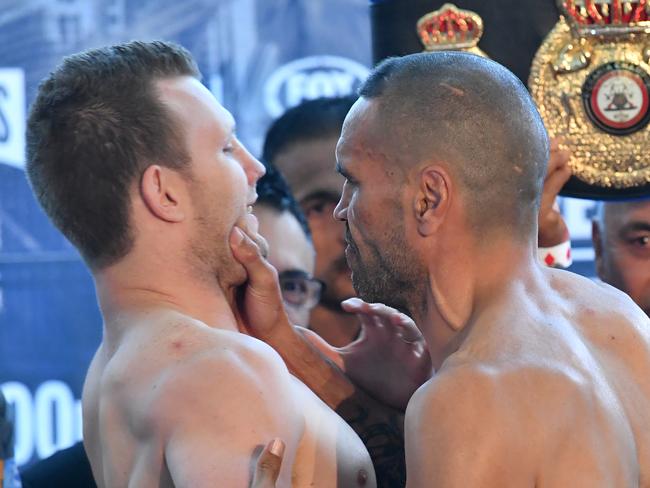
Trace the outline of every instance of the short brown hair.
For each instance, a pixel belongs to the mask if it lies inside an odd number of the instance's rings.
[[[129,188],[150,164],[157,164],[181,170],[187,167],[189,159],[182,134],[169,113],[158,98],[154,84],[157,79],[180,76],[200,77],[197,66],[188,51],[177,45],[161,41],[147,42],[135,41],[87,51],[65,58],[61,65],[42,82],[29,116],[27,128],[27,173],[36,197],[52,221],[79,250],[91,268],[101,268],[112,264],[127,254],[134,242],[129,223]]]

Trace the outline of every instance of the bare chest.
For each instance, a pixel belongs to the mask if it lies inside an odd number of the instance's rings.
[[[304,414],[305,424],[304,433],[297,451],[292,478],[292,486],[297,488],[304,487],[361,487],[374,488],[376,484],[374,470],[368,453],[361,440],[345,422],[322,402],[298,380],[294,380],[297,399]]]

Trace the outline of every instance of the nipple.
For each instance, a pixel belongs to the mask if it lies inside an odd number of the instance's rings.
[[[366,470],[362,469],[360,469],[358,473],[357,479],[359,486],[365,486],[367,482],[368,476],[368,474]]]

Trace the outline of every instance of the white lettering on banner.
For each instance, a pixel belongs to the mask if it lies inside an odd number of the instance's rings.
[[[334,56],[312,56],[292,61],[278,68],[268,79],[264,88],[265,105],[269,114],[274,117],[280,116],[287,109],[297,105],[303,101],[323,97],[342,96],[350,94],[369,74],[369,69],[355,61],[346,58]]]
[[[45,458],[57,451],[67,447],[82,439],[82,426],[81,401],[74,398],[72,391],[66,383],[55,380],[42,382],[36,390],[33,396],[27,386],[18,382],[8,382],[0,385],[0,389],[11,406],[14,413],[15,433],[15,460],[19,466],[29,462],[36,452],[37,458]]]
[[[73,425],[74,407],[74,400],[71,390],[65,383],[58,381],[49,381],[42,384],[36,391],[34,406],[35,408],[36,446],[37,453],[40,458],[45,458],[57,451],[73,444],[74,429]]]
[[[31,459],[34,448],[34,439],[32,407],[32,397],[31,393],[27,387],[21,383],[17,382],[9,382],[0,385],[0,389],[5,397],[8,404],[12,406],[13,410],[14,426],[14,457],[17,464],[22,465]]]
[[[25,94],[24,73],[22,69],[16,68],[0,68],[0,162],[20,168],[24,167],[25,157],[24,151],[25,141]]]

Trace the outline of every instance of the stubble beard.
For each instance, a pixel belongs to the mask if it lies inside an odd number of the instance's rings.
[[[348,258],[349,265],[352,270],[352,283],[360,298],[369,303],[383,303],[404,312],[409,313],[409,304],[420,287],[423,279],[423,267],[419,266],[403,237],[402,229],[397,228],[380,248],[377,242],[366,241],[364,247],[366,251],[363,258],[358,246],[352,237],[348,229],[346,229],[346,239],[349,245]]]
[[[230,286],[241,284],[246,279],[245,271],[235,260],[229,247],[229,236],[224,229],[224,223],[206,203],[202,201],[200,214],[194,221],[194,230],[189,242],[189,246],[187,258],[196,275],[213,284],[217,283],[224,291]]]

